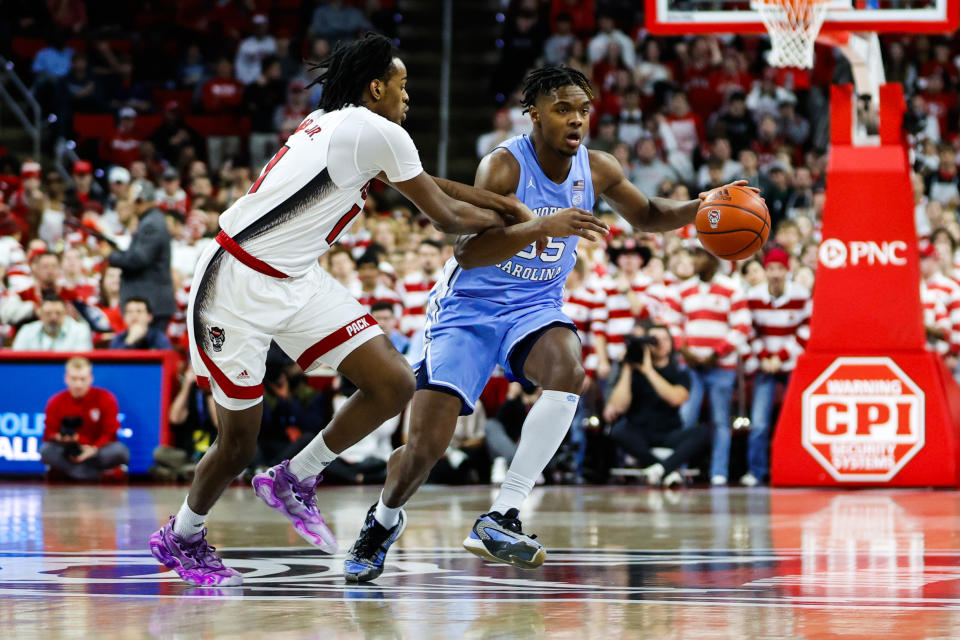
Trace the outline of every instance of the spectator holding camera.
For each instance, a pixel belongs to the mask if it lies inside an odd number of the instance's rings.
[[[127,299],[124,305],[123,319],[127,329],[114,337],[110,344],[110,349],[131,349],[144,350],[155,349],[168,350],[173,348],[165,333],[151,326],[153,318],[149,301],[139,297],[132,297]]]
[[[627,340],[620,375],[611,393],[603,414],[608,424],[614,424],[610,436],[621,448],[640,462],[650,483],[670,486],[682,483],[683,478],[678,470],[706,447],[710,437],[707,427],[696,424],[684,430],[679,409],[690,396],[691,381],[689,371],[679,366],[673,353],[673,339],[666,325],[652,325],[646,329],[639,322]],[[651,451],[653,447],[673,448],[673,453],[661,462]]]
[[[76,357],[66,361],[65,381],[67,389],[56,394],[48,402],[46,408],[46,426],[40,451],[42,463],[74,480],[89,481],[97,480],[102,472],[129,462],[129,451],[125,445],[117,441],[118,421],[118,407],[115,395],[104,389],[92,386],[93,380],[92,365],[86,358]]]

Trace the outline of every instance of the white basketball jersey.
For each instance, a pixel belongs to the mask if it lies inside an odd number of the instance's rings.
[[[318,110],[310,114],[265,167],[247,194],[238,199],[220,218],[220,227],[249,254],[291,277],[304,275],[346,230],[363,208],[369,182],[382,172],[394,183],[412,179],[423,171],[417,150],[410,136],[403,128],[363,107],[349,107],[328,113]]]

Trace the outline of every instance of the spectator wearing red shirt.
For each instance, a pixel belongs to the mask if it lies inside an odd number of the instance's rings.
[[[91,162],[84,160],[78,160],[74,163],[72,174],[74,186],[73,193],[84,208],[90,207],[96,210],[102,208],[102,202],[105,196],[101,187],[93,179],[93,166]]]
[[[223,56],[218,59],[215,66],[215,75],[203,85],[201,101],[205,112],[212,115],[234,114],[238,112],[242,103],[244,90],[244,85],[235,79],[233,75],[233,64],[227,57]]]
[[[106,163],[129,168],[132,163],[140,158],[140,153],[139,149],[141,140],[134,132],[136,121],[136,111],[128,106],[120,109],[118,114],[119,118],[117,127],[111,136],[102,140],[100,156]]]
[[[684,62],[682,73],[682,83],[691,109],[702,119],[707,119],[721,105],[711,81],[714,74],[723,59],[716,38],[697,37],[692,43],[689,55]]]
[[[694,152],[705,139],[703,122],[699,116],[691,110],[689,102],[685,94],[679,92],[672,95],[670,102],[669,111],[666,116],[666,121],[676,140],[678,150],[684,153],[687,158],[692,158]]]
[[[921,93],[926,103],[926,110],[929,115],[937,119],[942,135],[950,130],[949,116],[955,108],[957,104],[956,92],[947,90],[945,79],[942,73],[934,73],[926,78],[926,85]]]
[[[33,237],[31,231],[38,227],[42,211],[46,203],[45,197],[41,189],[41,167],[39,163],[28,159],[21,165],[20,184],[10,197],[8,206],[16,221],[23,238]]]
[[[551,29],[555,32],[557,19],[561,13],[566,13],[571,17],[574,31],[581,37],[592,36],[595,28],[595,12],[593,0],[551,0]]]
[[[75,480],[90,481],[99,479],[101,472],[129,462],[129,449],[117,440],[118,423],[118,406],[115,396],[105,389],[93,387],[92,365],[86,358],[76,357],[66,363],[65,381],[67,389],[56,394],[48,402],[46,408],[46,426],[40,451],[41,459],[43,463]]]
[[[239,113],[243,104],[245,89],[244,85],[233,77],[233,64],[227,57],[220,57],[215,66],[215,76],[203,85],[201,101],[205,112],[211,115],[233,115]],[[217,135],[207,137],[207,151],[210,169],[216,170],[220,168],[224,160],[237,154],[240,150],[240,137],[236,135]]]
[[[933,55],[933,59],[929,60],[922,65],[918,75],[921,77],[928,77],[934,74],[941,74],[945,77],[952,83],[957,82],[960,77],[957,67],[951,59],[951,52],[950,45],[945,42],[940,42],[934,45]]]
[[[19,292],[20,299],[33,303],[38,310],[45,295],[52,295],[68,301],[73,299],[62,288],[60,284],[61,272],[60,258],[55,252],[43,251],[33,256],[30,262],[30,267],[34,282],[33,286]]]
[[[727,51],[720,68],[714,71],[709,78],[709,85],[714,94],[713,99],[714,108],[719,108],[725,101],[727,97],[737,90],[747,94],[752,88],[752,76],[744,70],[745,66],[741,54],[734,51]]]

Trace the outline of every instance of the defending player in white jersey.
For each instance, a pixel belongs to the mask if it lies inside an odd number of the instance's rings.
[[[324,85],[319,109],[309,115],[275,155],[246,194],[219,218],[222,230],[198,262],[188,310],[191,361],[201,383],[210,384],[219,417],[219,436],[198,465],[190,491],[176,516],[149,538],[153,556],[188,582],[197,585],[238,585],[242,575],[224,565],[205,540],[204,522],[209,511],[229,483],[247,466],[255,454],[262,413],[262,385],[267,351],[272,339],[307,372],[323,364],[336,369],[359,388],[326,428],[299,455],[253,478],[257,495],[292,522],[297,532],[313,545],[332,553],[338,545],[316,508],[315,491],[322,469],[340,453],[404,408],[416,388],[412,370],[360,304],[318,264],[318,258],[333,245],[363,207],[370,181],[377,178],[399,189],[443,231],[458,234],[473,233],[534,217],[519,201],[467,186],[431,177],[423,171],[413,140],[400,126],[408,109],[406,69],[386,37],[372,35],[341,46],[316,68],[324,70],[316,81]]]

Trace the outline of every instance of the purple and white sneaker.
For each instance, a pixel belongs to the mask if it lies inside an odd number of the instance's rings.
[[[152,555],[164,566],[175,571],[186,583],[199,586],[237,586],[242,584],[242,574],[225,566],[215,552],[215,548],[209,545],[205,538],[206,528],[190,537],[182,537],[173,531],[175,516],[171,516],[169,522],[151,536],[149,542]]]
[[[321,517],[316,502],[316,487],[322,479],[321,475],[312,476],[300,481],[289,469],[289,459],[256,475],[252,482],[256,495],[270,507],[278,511],[292,523],[296,532],[311,545],[331,555],[338,551],[338,544],[334,535]]]

